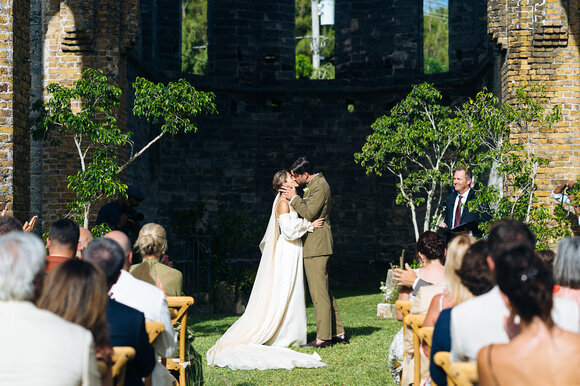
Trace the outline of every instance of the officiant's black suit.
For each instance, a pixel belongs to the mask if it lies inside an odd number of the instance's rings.
[[[477,212],[470,212],[468,203],[475,198],[475,193],[473,189],[470,189],[461,215],[459,226],[471,223],[479,224],[480,222],[489,221],[490,217],[486,214],[481,214]],[[448,229],[453,229],[453,220],[455,201],[459,192],[454,190],[446,196],[446,206],[445,223]],[[474,236],[481,237],[481,232],[475,225],[468,230],[471,230]]]

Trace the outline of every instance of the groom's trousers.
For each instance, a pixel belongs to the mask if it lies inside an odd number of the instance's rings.
[[[317,338],[324,340],[330,340],[335,335],[343,334],[344,330],[335,299],[330,292],[328,280],[327,266],[330,256],[318,256],[314,257],[304,257],[304,266],[309,289],[312,301],[315,309],[317,332]]]

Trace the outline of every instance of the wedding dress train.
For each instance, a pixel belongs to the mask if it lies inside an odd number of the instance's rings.
[[[208,365],[227,366],[233,370],[266,369],[291,369],[297,367],[304,367],[308,368],[325,366],[317,352],[311,355],[294,351],[285,346],[306,344],[306,311],[304,295],[302,242],[300,237],[313,229],[311,223],[298,217],[297,213],[291,209],[290,213],[284,214],[277,218],[276,211],[277,196],[274,202],[268,228],[260,245],[262,256],[255,280],[245,313],[236,321],[206,354]]]

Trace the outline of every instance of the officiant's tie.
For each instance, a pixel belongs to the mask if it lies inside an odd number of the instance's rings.
[[[455,213],[454,222],[453,228],[454,226],[454,228],[460,225],[461,211],[461,203],[462,197],[463,196],[459,195]]]

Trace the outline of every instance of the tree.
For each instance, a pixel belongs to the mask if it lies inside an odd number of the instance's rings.
[[[440,6],[436,7],[430,6],[424,13],[424,20],[423,25],[424,31],[423,35],[424,69],[424,73],[432,73],[445,72],[449,70],[449,56],[448,51],[449,45],[448,6]]]
[[[191,118],[196,115],[216,113],[213,93],[198,92],[189,83],[182,79],[174,83],[156,84],[140,77],[134,82],[135,96],[133,113],[151,123],[160,125],[160,134],[135,153],[130,132],[123,132],[117,125],[116,113],[120,105],[121,90],[108,82],[106,76],[99,70],[89,69],[84,71],[81,78],[69,88],[53,82],[47,86],[47,91],[50,95],[46,103],[39,99],[32,108],[39,114],[32,120],[32,132],[35,139],[51,140],[57,146],[63,136],[72,136],[79,161],[80,168],[76,174],[68,176],[68,188],[74,192],[76,197],[69,205],[71,217],[88,228],[91,205],[101,197],[112,197],[120,194],[125,195],[126,185],[120,180],[123,170],[166,134],[174,135],[181,132],[187,133],[198,130]],[[121,165],[117,156],[118,150],[128,144],[131,150],[126,162]]]
[[[183,0],[182,5],[182,71],[186,73],[191,73],[201,75],[205,74],[208,57],[207,46],[208,48],[207,23],[207,0]]]
[[[464,125],[474,128],[482,135],[480,139],[485,150],[477,154],[476,163],[479,171],[492,170],[498,176],[496,184],[487,186],[480,181],[478,185],[479,194],[470,204],[470,210],[486,211],[491,217],[490,223],[481,225],[486,232],[491,222],[508,217],[526,222],[537,236],[538,249],[546,248],[555,243],[557,239],[569,235],[569,228],[562,213],[550,210],[550,205],[538,203],[535,193],[537,189],[536,181],[539,167],[549,165],[549,159],[537,155],[537,140],[533,132],[539,127],[550,128],[553,123],[561,119],[560,106],[556,105],[547,111],[545,107],[547,100],[545,96],[544,85],[524,83],[513,92],[513,104],[499,105],[497,98],[485,91],[478,94],[475,100],[465,105],[458,115]]]
[[[478,133],[460,125],[449,107],[439,105],[442,95],[428,82],[414,86],[406,98],[391,109],[390,114],[379,118],[371,125],[373,133],[368,136],[361,152],[354,155],[355,161],[365,168],[367,174],[381,175],[385,170],[398,178],[396,203],[410,207],[416,241],[419,237],[418,208],[425,205],[425,214],[423,222],[422,231],[430,230],[432,221],[439,217],[439,205],[442,201],[444,192],[443,186],[451,182],[451,175],[457,164],[466,164],[478,147]]]
[[[439,205],[456,164],[465,166],[472,171],[477,183],[474,189],[477,193],[476,198],[469,202],[469,210],[487,213],[492,220],[479,225],[486,234],[491,222],[507,217],[525,221],[536,234],[538,248],[545,248],[570,232],[563,213],[551,210],[550,205],[538,203],[535,194],[537,189],[536,180],[539,168],[548,164],[549,160],[537,155],[534,128],[543,127],[548,128],[560,118],[560,107],[555,105],[550,111],[545,109],[546,100],[543,85],[524,85],[514,90],[514,104],[500,104],[497,98],[484,90],[468,101],[455,111],[438,104],[441,94],[429,84],[424,83],[414,87],[408,96],[394,107],[388,116],[379,117],[372,126],[373,133],[368,137],[361,153],[355,154],[355,161],[365,168],[367,173],[381,175],[385,170],[397,177],[397,203],[410,207],[416,240],[419,234],[418,219],[418,208],[425,205],[423,231],[427,230],[439,220]],[[496,184],[487,184],[484,176]]]

